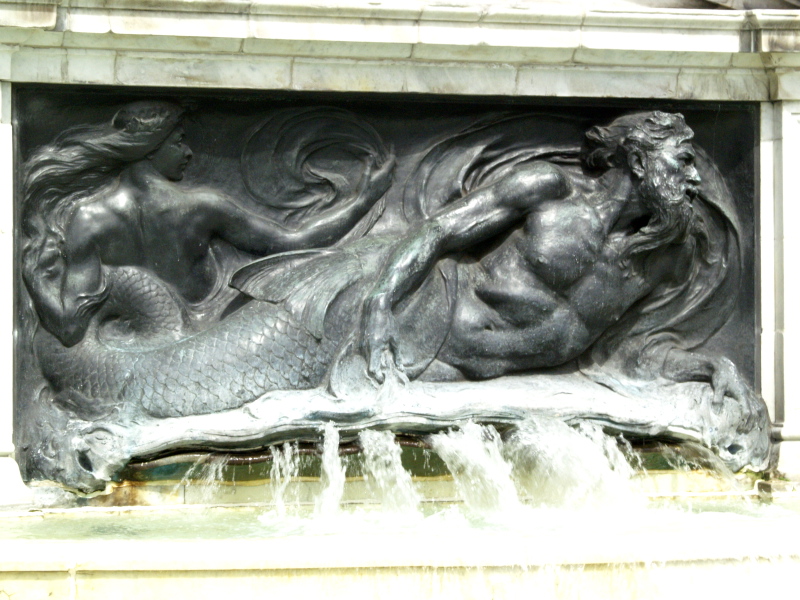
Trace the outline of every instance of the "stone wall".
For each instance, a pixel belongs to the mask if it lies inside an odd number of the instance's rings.
[[[793,174],[800,152],[800,16],[793,10],[714,10],[711,3],[616,2],[601,10],[584,10],[585,3],[388,1],[319,3],[261,0],[31,0],[0,5],[0,179],[6,201],[0,208],[0,268],[7,282],[13,281],[13,121],[11,88],[14,83],[72,84],[116,86],[476,95],[527,97],[597,98],[757,102],[761,104],[760,208],[755,218],[760,229],[760,387],[783,443],[780,468],[792,475],[800,475],[800,378],[791,367],[800,349],[800,313],[786,309],[800,300],[797,276],[783,265],[800,252],[800,239],[783,227],[793,221],[800,182]],[[13,295],[10,283],[0,298],[5,340],[2,376],[8,391],[0,396],[0,475],[10,483],[2,488],[8,502],[25,496],[23,489],[11,486],[15,473],[11,435],[13,353],[12,328]],[[734,8],[748,8],[745,3],[719,3]]]

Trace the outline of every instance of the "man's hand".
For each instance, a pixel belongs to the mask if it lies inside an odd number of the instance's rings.
[[[712,367],[711,383],[714,393],[712,404],[713,408],[718,412],[724,407],[724,396],[729,396],[738,402],[741,408],[743,417],[737,429],[739,433],[750,431],[761,422],[768,421],[766,405],[742,379],[733,362],[726,358],[725,357],[710,359]]]
[[[402,371],[402,366],[399,362],[397,325],[388,298],[385,294],[374,294],[365,299],[362,319],[360,349],[366,360],[369,375],[379,383],[383,383],[388,373],[394,369]]]
[[[664,362],[662,374],[673,381],[709,381],[713,389],[712,408],[718,414],[725,408],[725,395],[735,400],[740,406],[742,417],[737,427],[738,434],[749,431],[761,423],[769,423],[766,405],[743,380],[733,362],[724,357],[710,356],[700,353],[673,348],[668,351]]]

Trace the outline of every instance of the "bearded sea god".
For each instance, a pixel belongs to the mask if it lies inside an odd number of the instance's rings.
[[[691,141],[693,134],[681,115],[656,112],[625,115],[606,127],[595,127],[588,131],[580,169],[571,169],[543,161],[524,162],[490,184],[470,192],[421,223],[398,244],[365,302],[360,344],[372,376],[381,381],[397,361],[396,351],[403,345],[391,309],[421,284],[441,257],[458,254],[458,284],[451,327],[437,356],[438,373],[451,368],[456,377],[491,378],[514,372],[557,366],[578,358],[621,323],[643,312],[640,305],[686,285],[709,225],[698,207],[693,207],[701,182]],[[717,404],[728,394],[745,406],[747,428],[764,415],[764,407],[738,375],[732,362],[724,358],[707,356],[655,339],[617,360],[647,365],[649,377],[662,376],[675,381],[700,380],[712,383]],[[627,330],[635,338],[636,326]],[[630,345],[630,339],[616,345]]]

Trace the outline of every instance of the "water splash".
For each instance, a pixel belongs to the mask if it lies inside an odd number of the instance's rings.
[[[315,504],[315,516],[331,517],[336,515],[339,511],[340,505],[344,490],[345,478],[345,470],[339,454],[339,433],[336,427],[332,422],[327,422],[323,431],[323,439],[321,473],[320,481],[321,489]]]
[[[396,513],[415,513],[419,507],[420,498],[415,488],[410,474],[404,469],[401,459],[401,448],[395,441],[395,435],[389,431],[365,430],[359,434],[359,441],[363,451],[363,458],[365,474],[371,490],[380,501],[384,510]]]
[[[375,499],[380,499],[382,510],[373,510],[376,504],[366,497],[363,506],[356,502],[341,505],[345,482],[345,467],[339,453],[339,431],[332,423],[325,426],[320,459],[322,485],[312,514],[279,515],[279,509],[260,514],[258,520],[271,535],[390,534],[454,538],[469,530],[486,536],[523,534],[547,537],[555,553],[569,553],[577,538],[600,546],[618,538],[621,524],[633,531],[646,526],[669,532],[676,520],[686,518],[687,511],[669,506],[652,508],[634,478],[637,453],[622,439],[604,434],[602,428],[589,422],[570,425],[551,417],[533,417],[499,434],[495,427],[468,422],[448,432],[427,437],[433,450],[449,469],[462,503],[420,503],[408,472],[402,468],[401,451],[391,433],[368,431],[358,436],[363,452],[354,467],[361,466]],[[297,466],[297,450],[285,447],[275,448],[272,485],[282,486]]]
[[[615,437],[619,448],[631,469],[634,475],[638,472],[646,473],[646,471],[642,457],[633,447],[633,445],[621,434]]]
[[[443,460],[452,474],[460,495],[468,509],[474,513],[484,515],[517,513],[521,506],[511,475],[512,467],[503,457],[503,443],[496,429],[491,426],[482,426],[472,422],[467,422],[459,428],[443,433],[431,435],[428,439],[434,450]]]
[[[194,478],[208,457],[201,455],[196,459],[186,471],[181,479],[172,489],[172,495],[176,495],[182,498],[184,497],[184,490]]]
[[[227,455],[200,455],[186,472],[179,483],[175,487],[173,492],[177,494],[189,487],[197,487],[201,490],[196,503],[201,504],[213,504],[220,489],[225,469],[227,465]]]
[[[656,447],[659,453],[671,468],[677,471],[687,473],[699,469],[712,475],[726,484],[734,490],[740,490],[741,486],[735,475],[720,458],[709,449],[699,444],[692,442],[685,442],[678,447],[671,447],[661,443]]]
[[[619,506],[633,501],[631,478],[634,471],[615,439],[603,433],[602,428],[585,421],[572,428],[557,418],[535,417],[522,422],[514,431],[507,436],[504,454],[513,465],[513,477],[522,495],[533,505],[563,508],[573,508]]]
[[[277,516],[282,517],[286,515],[286,506],[288,498],[287,489],[290,484],[299,474],[299,454],[297,444],[285,443],[281,446],[274,446],[270,447],[272,462],[270,470],[270,484],[273,502]],[[295,504],[298,502],[296,486],[293,500]]]
[[[320,487],[312,507],[300,505],[299,496],[303,486],[297,481],[303,459],[296,443],[271,447],[270,485],[274,509],[264,513],[264,521],[276,530],[290,532],[307,527],[317,532],[340,530],[345,522],[358,530],[352,519],[368,522],[381,531],[409,528],[414,521],[425,520],[432,526],[437,519],[452,522],[456,513],[475,525],[484,524],[514,530],[522,521],[548,528],[559,522],[559,528],[592,521],[604,522],[638,518],[648,502],[642,481],[632,476],[643,469],[635,463],[639,456],[623,439],[606,435],[599,426],[586,422],[569,425],[556,418],[539,416],[530,418],[500,433],[495,427],[468,422],[455,429],[427,437],[432,450],[421,454],[422,462],[436,454],[450,472],[462,505],[422,503],[410,473],[402,467],[401,450],[392,433],[372,431],[361,432],[359,439],[363,452],[351,466],[362,468],[371,496],[364,497],[364,507],[355,503],[341,504],[345,489],[345,462],[339,453],[340,432],[332,422],[324,426],[321,456],[313,456],[313,469],[321,468]],[[226,466],[227,455],[201,456],[187,471],[180,486],[202,486],[193,490],[194,502],[213,503]],[[676,452],[666,446],[660,450],[676,470],[695,471],[699,465],[737,482],[713,455],[701,448],[688,447]],[[383,511],[374,511],[378,499]],[[358,493],[359,485],[349,491]]]

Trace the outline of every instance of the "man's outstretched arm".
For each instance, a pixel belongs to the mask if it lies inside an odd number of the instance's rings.
[[[361,349],[367,361],[369,373],[379,381],[383,381],[385,372],[397,364],[397,334],[392,309],[411,290],[421,283],[441,256],[454,251],[463,250],[506,231],[542,202],[564,198],[569,192],[568,180],[560,168],[543,162],[527,165],[486,187],[470,193],[449,205],[437,215],[416,226],[397,247],[384,268],[381,276],[370,294],[365,300],[362,318]]]

